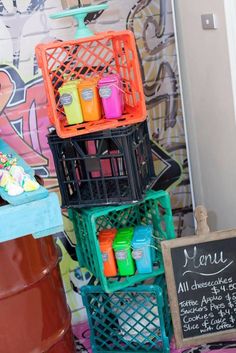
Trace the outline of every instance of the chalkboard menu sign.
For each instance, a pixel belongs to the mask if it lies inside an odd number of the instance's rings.
[[[179,348],[189,345],[208,343],[236,337],[236,230],[229,230],[231,231],[211,233],[206,235],[187,237],[162,242],[162,248],[171,310],[177,348]]]

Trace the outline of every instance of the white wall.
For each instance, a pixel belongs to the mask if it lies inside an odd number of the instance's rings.
[[[181,72],[186,125],[187,130],[195,205],[204,204],[209,212],[209,223],[212,230],[236,227],[236,117],[235,113],[236,93],[236,7],[235,0],[173,0],[175,7],[175,15],[179,52],[180,68]],[[205,13],[215,13],[219,29],[213,30],[203,30],[201,24],[201,16]]]

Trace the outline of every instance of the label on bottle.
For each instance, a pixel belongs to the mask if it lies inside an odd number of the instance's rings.
[[[132,251],[132,256],[134,260],[140,260],[143,256],[143,250],[141,249],[137,249]]]
[[[82,97],[84,101],[91,101],[93,99],[94,95],[93,90],[90,88],[86,88],[88,89],[83,89],[81,93]]]
[[[70,105],[72,103],[73,99],[72,95],[68,93],[63,93],[60,98],[60,103],[63,105]]]
[[[115,254],[116,259],[119,260],[126,260],[127,258],[127,251],[125,250],[119,250],[121,251],[116,251]]]
[[[112,89],[108,86],[103,86],[105,87],[101,87],[99,90],[99,94],[101,98],[110,98],[112,94]]]
[[[102,258],[103,262],[107,262],[108,260],[108,254],[104,252],[102,252]]]

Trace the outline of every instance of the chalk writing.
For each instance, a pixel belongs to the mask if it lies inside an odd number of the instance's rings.
[[[201,335],[214,333],[232,329],[236,329],[236,253],[234,249],[236,248],[236,238],[220,241],[208,242],[201,244],[187,245],[181,248],[173,248],[171,251],[178,302],[180,319],[184,338],[190,338]]]
[[[184,268],[189,267],[189,262],[193,266],[193,270],[188,269],[184,273],[183,271],[183,276],[187,274],[188,273],[195,273],[204,276],[213,276],[219,274],[229,267],[233,262],[233,261],[234,260],[230,261],[226,258],[224,258],[224,254],[223,251],[201,255],[199,255],[197,250],[197,246],[194,246],[193,253],[192,257],[188,252],[187,249],[184,249],[184,255],[185,259]],[[201,272],[199,271],[203,268],[207,268],[209,271],[209,265],[218,265],[220,264],[224,265],[219,270],[209,273]]]
[[[184,282],[186,288],[194,288],[203,289],[207,288],[210,291],[206,294],[200,295],[198,300],[184,300],[179,303],[181,320],[183,324],[183,332],[185,333],[197,331],[202,334],[235,328],[235,320],[234,315],[236,312],[236,292],[232,292],[232,289],[236,287],[236,282],[232,283],[232,276],[224,279],[220,278],[213,282],[218,284],[210,286],[210,282],[208,282],[206,287],[203,286],[204,282],[199,282],[195,280],[193,285],[190,281]],[[187,293],[180,290],[177,294]],[[221,285],[222,281],[224,281],[225,285]],[[234,310],[232,315],[232,309]]]

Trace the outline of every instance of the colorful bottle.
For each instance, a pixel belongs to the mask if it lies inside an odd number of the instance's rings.
[[[144,274],[147,273],[151,273],[153,269],[152,256],[152,252],[151,248],[152,242],[152,226],[136,226],[134,230],[134,234],[131,245],[133,250],[132,252],[132,256],[135,260],[138,273]]]
[[[123,95],[121,81],[120,76],[116,74],[111,74],[102,78],[98,83],[99,90],[99,94],[102,100],[103,109],[104,109],[105,118],[109,119],[112,118],[119,118],[122,116],[123,110]]]
[[[131,250],[131,243],[133,236],[133,232],[134,232],[133,228],[129,227],[131,228],[125,228],[118,230],[118,232],[113,242],[113,250],[114,248],[119,274],[121,276],[130,276],[134,274],[135,272],[135,266],[134,261],[132,257]]]
[[[83,122],[83,116],[79,97],[78,90],[78,80],[73,80],[75,81],[69,81],[63,84],[58,90],[60,94],[60,103],[63,105],[67,121],[69,125],[77,124]]]
[[[113,240],[112,241],[114,240],[117,233],[117,229],[113,228],[109,229],[104,229],[99,232],[98,239],[100,240],[109,238]]]
[[[117,274],[117,268],[114,254],[113,247],[112,248],[114,238],[116,233],[116,229],[110,229],[112,230],[107,230],[101,231],[98,238],[99,239],[100,251],[101,249],[103,263],[104,271],[105,276],[108,277],[116,276]]]
[[[82,107],[83,117],[84,121],[95,121],[100,119],[101,117],[101,106],[100,99],[98,91],[98,82],[99,78],[90,78],[83,80],[79,80],[78,84],[78,88],[81,106]]]

